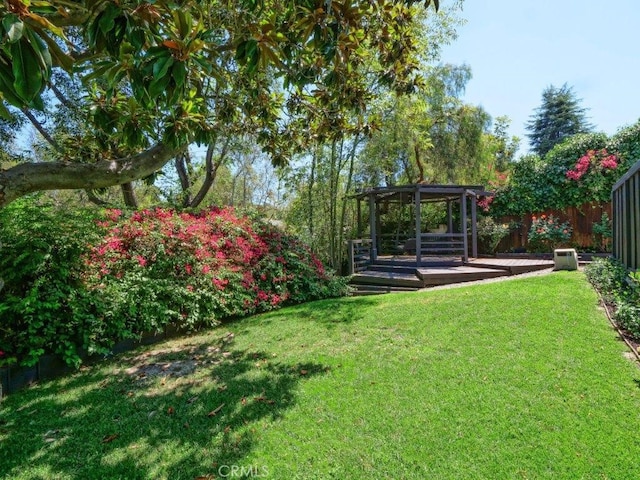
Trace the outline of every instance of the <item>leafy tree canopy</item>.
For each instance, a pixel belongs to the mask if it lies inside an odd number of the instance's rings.
[[[19,110],[25,113],[44,109],[48,98],[59,93],[56,74],[80,78],[86,118],[94,126],[94,135],[105,154],[98,159],[72,158],[65,162],[22,163],[0,172],[0,207],[29,192],[52,189],[98,188],[124,183],[152,174],[192,142],[206,145],[222,125],[257,134],[258,141],[276,163],[285,163],[292,152],[303,149],[308,141],[367,127],[363,116],[374,92],[383,88],[401,92],[412,92],[420,81],[416,73],[419,55],[414,39],[420,7],[439,6],[438,0],[379,0],[294,0],[286,2],[265,0],[197,1],[83,0],[71,2],[64,0],[6,0],[0,11],[0,113],[8,120]]]
[[[506,117],[497,117],[495,124],[495,132],[490,131],[492,120],[489,114],[481,107],[464,103],[460,98],[471,76],[471,68],[466,65],[438,65],[425,70],[425,87],[415,94],[400,97],[389,96],[377,105],[381,126],[372,136],[365,148],[361,163],[363,184],[376,186],[384,184],[424,182],[435,183],[467,183],[491,180],[488,170],[506,170],[517,149],[517,139],[508,139],[506,132],[509,121]]]
[[[538,155],[543,156],[559,143],[570,136],[581,133],[587,133],[593,130],[593,126],[588,121],[586,115],[586,109],[580,105],[581,100],[577,99],[571,87],[566,84],[558,88],[551,85],[543,91],[541,105],[530,118],[526,126],[532,150]]]

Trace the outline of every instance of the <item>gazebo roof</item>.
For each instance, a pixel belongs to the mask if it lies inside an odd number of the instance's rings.
[[[414,202],[414,193],[419,192],[421,202],[445,201],[450,200],[458,200],[461,196],[465,194],[473,196],[484,196],[492,194],[486,191],[482,185],[453,185],[431,184],[411,184],[405,185],[368,188],[351,196],[359,200],[373,196],[375,201],[386,201],[407,204]]]

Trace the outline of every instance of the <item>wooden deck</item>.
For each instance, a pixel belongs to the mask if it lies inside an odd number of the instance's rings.
[[[493,258],[474,258],[465,263],[458,257],[432,257],[425,259],[417,267],[415,257],[407,256],[397,256],[395,257],[379,257],[375,264],[369,266],[366,270],[356,273],[352,278],[351,284],[356,288],[356,294],[364,294],[385,293],[395,291],[417,290],[422,288],[515,275],[551,268],[554,264],[552,260],[531,259]]]

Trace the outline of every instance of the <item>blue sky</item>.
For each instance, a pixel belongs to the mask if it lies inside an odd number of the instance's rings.
[[[621,127],[635,123],[640,117],[640,0],[595,1],[575,0],[495,0],[488,1],[465,0],[461,16],[468,22],[458,29],[459,38],[443,50],[440,62],[458,64],[466,63],[472,68],[473,77],[467,87],[464,99],[470,103],[483,106],[494,118],[506,114],[511,120],[510,134],[521,137],[519,155],[527,152],[529,148],[525,125],[536,108],[540,106],[542,91],[549,85],[560,86],[567,83],[588,110],[587,115],[597,130],[611,135]],[[441,0],[441,5],[445,5],[452,0]]]

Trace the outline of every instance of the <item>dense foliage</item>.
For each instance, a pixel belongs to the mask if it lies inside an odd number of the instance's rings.
[[[640,340],[640,279],[637,274],[632,274],[616,259],[611,258],[596,260],[585,268],[585,273],[588,279],[599,292],[607,303],[613,305],[615,311],[613,317],[618,326],[636,340]]]
[[[309,249],[294,238],[259,220],[237,215],[232,209],[213,209],[197,213],[183,213],[161,208],[125,214],[118,210],[107,210],[100,220],[90,211],[70,211],[21,201],[2,211],[0,274],[5,283],[0,293],[0,349],[4,354],[0,362],[17,361],[31,365],[44,353],[60,354],[69,364],[79,364],[81,352],[107,352],[117,340],[137,337],[144,332],[161,330],[169,325],[186,330],[218,324],[223,319],[272,309],[286,304],[342,295],[346,292],[345,280],[331,276]]]
[[[274,1],[180,1],[154,2],[94,0],[65,1],[61,0],[8,0],[0,11],[0,117],[33,116],[38,111],[46,111],[48,98],[55,95],[56,103],[73,103],[60,85],[73,80],[82,97],[80,142],[88,136],[102,162],[96,162],[68,149],[63,152],[71,158],[59,158],[45,166],[26,162],[0,172],[0,207],[28,193],[43,190],[100,188],[129,182],[154,174],[190,144],[209,145],[223,129],[256,135],[256,142],[279,164],[287,163],[292,152],[305,150],[309,142],[365,128],[367,107],[380,92],[413,92],[421,82],[417,70],[422,53],[416,40],[427,6],[439,7],[439,0],[399,0],[331,2],[310,0]]]
[[[84,267],[82,257],[90,244],[99,241],[100,235],[92,211],[79,209],[69,210],[20,200],[10,208],[0,211],[0,283],[5,282],[0,291],[0,350],[4,352],[4,359],[0,357],[0,364],[18,358],[25,363],[33,363],[45,352],[56,353],[68,359],[76,358],[79,346],[103,345],[104,333],[100,331],[106,327],[99,319],[99,313],[103,308],[101,299],[87,290],[82,278]]]
[[[495,217],[510,215],[518,216],[550,210],[560,210],[569,206],[580,206],[587,202],[602,203],[609,202],[612,187],[631,165],[640,159],[640,121],[633,125],[622,129],[609,139],[604,133],[594,133],[574,135],[556,146],[543,157],[536,155],[528,155],[514,162],[508,184],[497,189],[495,195],[490,203],[489,214]]]

